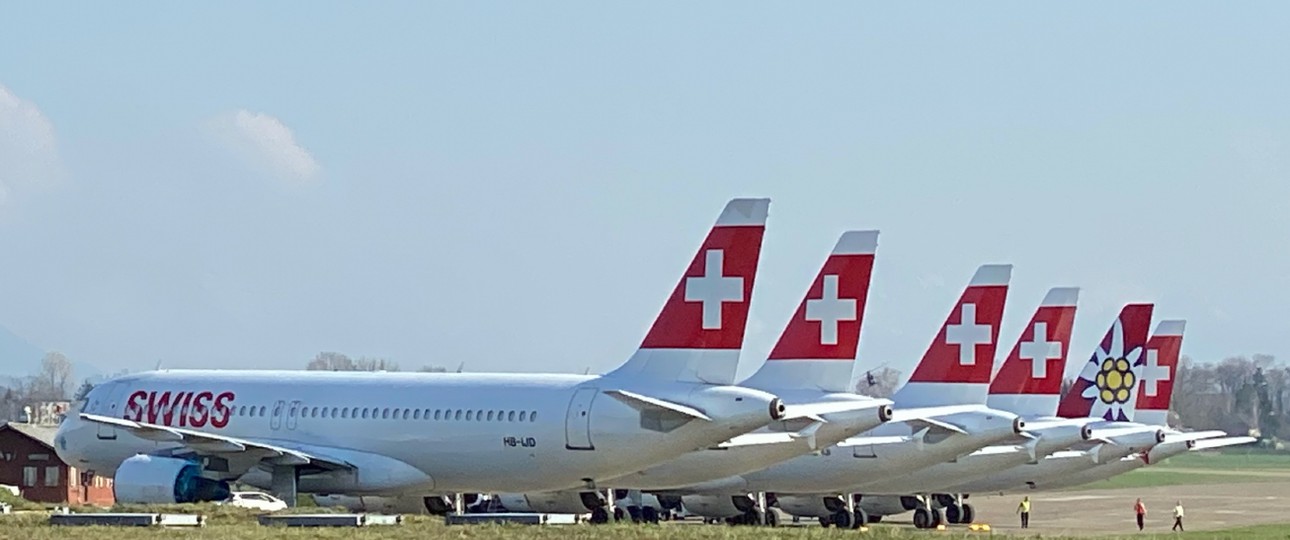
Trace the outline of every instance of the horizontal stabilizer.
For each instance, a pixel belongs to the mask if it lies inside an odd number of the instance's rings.
[[[906,444],[912,439],[917,439],[925,435],[927,430],[924,430],[911,436],[858,436],[849,438],[837,444],[838,447],[848,447],[870,445],[883,445]]]
[[[1153,433],[1161,429],[1157,427],[1141,425],[1142,426],[1134,426],[1100,429],[1095,428],[1092,432],[1092,439],[1107,443],[1116,444],[1113,438],[1140,434],[1145,433]]]
[[[603,392],[638,410],[644,410],[649,409],[676,413],[696,419],[710,421],[709,417],[697,409],[684,405],[623,390],[608,390]]]
[[[1203,450],[1252,443],[1258,440],[1257,438],[1245,436],[1236,436],[1234,437],[1227,437],[1201,440],[1195,442],[1191,449],[1194,450]]]
[[[816,445],[814,440],[816,434],[823,423],[817,421],[810,424],[798,432],[789,433],[785,432],[762,432],[740,435],[718,445],[719,448],[728,448],[782,444],[802,439],[808,439],[810,448],[814,450]]]
[[[891,422],[907,422],[930,419],[940,417],[972,412],[976,412],[985,410],[985,406],[978,404],[970,404],[966,405],[956,405],[925,407],[898,408],[893,411]]]
[[[952,432],[962,434],[968,434],[965,429],[958,425],[932,418],[920,418],[922,419],[908,421],[907,423],[917,426],[921,424],[927,427],[933,427]]]
[[[1210,439],[1227,436],[1226,432],[1219,430],[1210,430],[1206,431],[1202,431],[1175,433],[1167,433],[1165,438],[1166,442]]]
[[[863,411],[890,405],[891,401],[884,399],[858,401],[833,401],[799,404],[785,404],[784,420],[789,420],[801,418],[809,418],[821,422],[825,422],[821,415],[850,412]]]
[[[1088,418],[1079,418],[1077,419],[1061,419],[1053,420],[1031,421],[1026,422],[1024,429],[1027,431],[1041,431],[1047,429],[1070,426],[1081,426],[1099,420]]]
[[[78,416],[84,420],[126,429],[140,438],[163,442],[178,442],[199,453],[214,454],[224,454],[248,452],[256,452],[264,454],[263,459],[270,459],[277,463],[299,465],[310,464],[325,469],[354,469],[353,465],[344,461],[327,458],[271,444],[184,429],[145,423],[98,415],[82,413]]]

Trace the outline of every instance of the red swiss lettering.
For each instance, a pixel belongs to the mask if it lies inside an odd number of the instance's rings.
[[[231,408],[228,403],[236,398],[234,392],[222,392],[215,399],[214,405],[210,420],[210,425],[215,428],[222,428],[227,425],[231,415]]]
[[[123,414],[123,419],[134,421],[142,421],[144,416],[143,405],[142,400],[146,398],[148,394],[145,391],[139,390],[132,393],[128,398],[125,410]]]
[[[208,421],[210,413],[207,403],[213,399],[213,394],[208,391],[197,393],[192,402],[192,406],[189,417],[189,423],[191,427],[204,427]]]

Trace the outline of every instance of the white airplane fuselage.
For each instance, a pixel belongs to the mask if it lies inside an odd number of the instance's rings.
[[[738,387],[650,381],[633,386],[632,381],[607,377],[535,374],[468,374],[260,371],[163,371],[124,376],[100,385],[88,393],[79,412],[185,429],[279,446],[354,464],[353,470],[303,475],[299,483],[299,491],[321,493],[418,493],[572,489],[626,474],[747,432],[770,422],[779,400],[765,392]],[[141,438],[130,430],[85,420],[73,413],[63,422],[56,437],[57,452],[67,463],[110,477],[122,461],[138,453],[162,454],[183,450],[181,443]],[[602,392],[624,389],[701,410],[712,419],[648,423],[640,409]],[[269,475],[254,467],[243,480],[255,484],[267,483]],[[223,480],[242,476],[235,467]]]

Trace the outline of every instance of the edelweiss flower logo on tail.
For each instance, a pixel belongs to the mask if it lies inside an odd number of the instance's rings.
[[[1132,391],[1137,381],[1135,373],[1142,364],[1144,347],[1140,345],[1126,351],[1123,322],[1117,319],[1112,328],[1110,344],[1099,347],[1088,365],[1081,374],[1081,378],[1091,383],[1081,392],[1081,397],[1093,400],[1089,416],[1115,421],[1129,421],[1129,416],[1125,410],[1133,395]]]
[[[1133,418],[1137,394],[1134,390],[1140,378],[1141,370],[1145,363],[1144,353],[1153,306],[1149,304],[1131,304],[1125,306],[1079,375],[1070,391],[1063,399],[1058,411],[1059,416],[1067,418],[1099,418],[1110,421],[1129,421]]]

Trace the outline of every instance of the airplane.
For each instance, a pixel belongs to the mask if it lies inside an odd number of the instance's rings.
[[[624,506],[635,518],[648,522],[657,522],[660,508],[642,502],[640,490],[669,489],[757,470],[839,441],[882,424],[892,417],[891,400],[870,398],[847,392],[857,350],[878,239],[878,231],[849,231],[840,236],[763,366],[740,386],[759,389],[778,395],[792,411],[810,411],[811,415],[777,421],[764,428],[633,473],[601,482],[604,486],[635,491],[632,503]],[[608,522],[607,499],[585,490],[559,493],[501,493],[497,495],[508,510],[559,513],[591,513],[592,523]]]
[[[516,373],[377,373],[231,370],[167,370],[121,376],[90,389],[60,426],[55,438],[57,455],[72,466],[114,478],[118,503],[166,503],[217,500],[227,496],[229,481],[239,480],[294,503],[297,493],[395,494],[593,489],[602,481],[635,472],[793,416],[781,399],[767,392],[733,385],[768,213],[769,199],[734,199],[726,205],[635,353],[619,368],[600,376]]]
[[[906,384],[894,396],[897,417],[882,426],[812,454],[796,457],[762,470],[712,482],[699,483],[665,495],[679,495],[688,513],[723,518],[746,516],[760,504],[747,494],[763,492],[782,510],[792,515],[821,517],[821,522],[847,528],[864,523],[864,517],[837,494],[851,491],[854,486],[878,479],[895,478],[1017,436],[1027,427],[1016,415],[984,406],[986,389],[992,369],[999,324],[1011,274],[1011,265],[984,265],[977,270]],[[915,412],[922,408],[951,409],[955,412],[934,417]],[[899,417],[903,412],[926,417],[906,419]]]
[[[990,446],[951,462],[942,463],[896,480],[862,485],[861,507],[873,518],[915,510],[914,523],[917,528],[932,528],[944,523],[971,523],[976,513],[957,486],[989,477],[998,478],[1002,473],[1092,439],[1124,448],[1124,455],[1159,441],[1159,429],[1129,423],[1105,421],[1102,410],[1091,411],[1083,418],[1062,419],[1051,415],[1058,406],[1060,389],[1073,322],[1078,291],[1072,288],[1056,288],[1049,291],[991,384],[988,403],[1021,415],[1027,423],[1028,432],[1038,435],[1023,445]],[[1089,362],[1100,367],[1107,358],[1126,358],[1125,370],[1142,357],[1153,306],[1149,304],[1132,304],[1125,306]],[[930,495],[932,504],[918,505],[917,501]],[[1131,391],[1134,379],[1130,376],[1125,379]],[[1086,399],[1076,394],[1073,399]]]
[[[1003,472],[994,478],[962,487],[967,491],[986,493],[1003,493],[1061,489],[1109,478],[1187,452],[1249,443],[1258,440],[1251,437],[1229,437],[1222,431],[1183,432],[1168,427],[1167,420],[1175,377],[1178,370],[1185,320],[1164,320],[1159,323],[1147,344],[1143,362],[1138,367],[1137,400],[1130,415],[1134,421],[1160,430],[1160,438],[1145,446],[1101,445],[1088,450],[1075,450],[1054,454],[1034,465]]]

